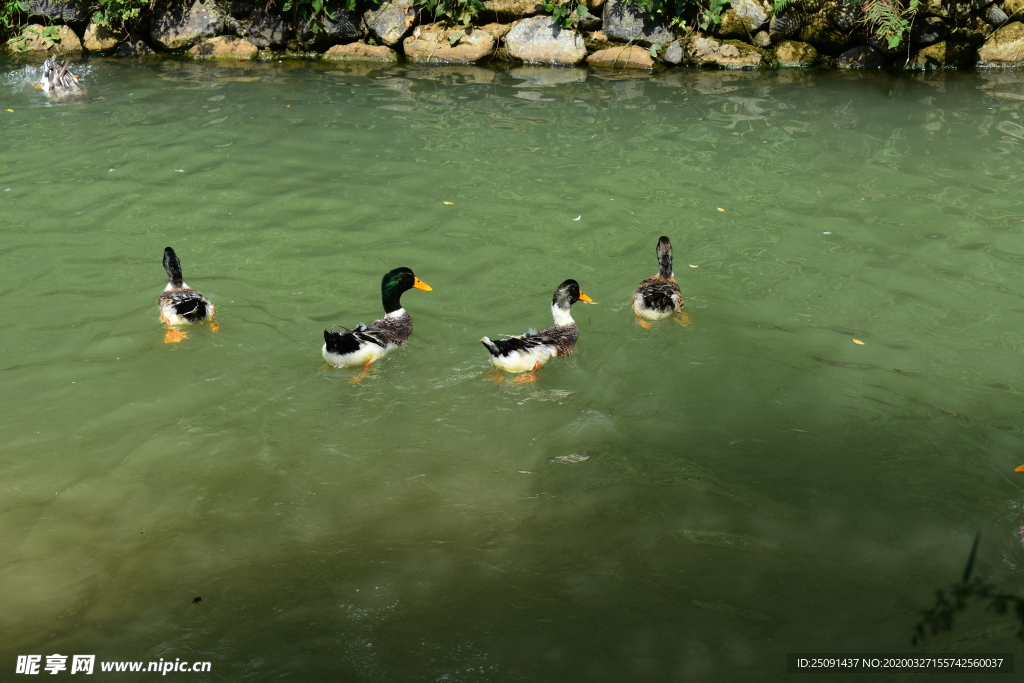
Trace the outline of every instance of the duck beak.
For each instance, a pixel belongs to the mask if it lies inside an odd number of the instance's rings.
[[[580,295],[580,301],[587,303],[595,303],[589,296],[581,292]]]
[[[1018,467],[1013,471],[1020,473],[1024,473],[1024,465],[1022,465]]]
[[[413,287],[425,291],[432,291],[432,287],[431,287],[417,277],[414,277]]]

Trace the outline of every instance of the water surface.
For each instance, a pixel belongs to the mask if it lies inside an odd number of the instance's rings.
[[[978,574],[1019,592],[1024,555],[1017,533],[1024,499],[1021,354],[1024,349],[1023,76],[1008,74],[897,78],[882,74],[676,72],[628,78],[576,70],[339,66],[292,62],[235,65],[92,60],[77,67],[89,98],[53,104],[27,80],[35,62],[0,61],[0,192],[0,548],[3,668],[19,654],[92,653],[100,660],[208,660],[211,673],[170,675],[177,680],[515,681],[774,680],[784,675],[787,651],[910,651],[911,629],[937,589],[958,579],[974,533],[983,533]],[[319,350],[324,327],[378,318],[380,277],[395,266],[411,266],[435,291],[409,291],[402,300],[416,322],[412,340],[352,385],[353,370],[324,369]],[[551,291],[569,276],[600,304],[573,307],[582,334],[574,356],[553,361],[533,384],[495,381],[479,338],[548,325]],[[165,245],[177,249],[187,282],[215,301],[221,331],[193,327],[184,343],[165,345],[154,302],[166,280],[159,261]],[[632,319],[628,300],[638,281],[657,271],[653,248],[661,234],[671,236],[691,326],[665,321],[643,331]],[[1022,651],[1012,622],[975,609],[926,651]]]

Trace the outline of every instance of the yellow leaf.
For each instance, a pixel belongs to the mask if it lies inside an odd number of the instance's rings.
[[[8,109],[5,111],[9,112],[14,113],[14,110],[12,109]]]
[[[692,268],[697,268],[700,266],[692,264],[687,264]]]
[[[290,104],[286,105],[286,108],[291,108],[292,106],[293,105]]]
[[[442,202],[446,205],[451,205],[454,203],[452,202],[446,201]]]
[[[1013,471],[1020,473],[1024,473],[1024,465],[1018,467]]]
[[[725,209],[721,208],[717,208],[717,211],[721,212],[725,212]]]
[[[854,338],[851,340],[856,344],[860,345],[864,345],[866,343],[862,341]]]

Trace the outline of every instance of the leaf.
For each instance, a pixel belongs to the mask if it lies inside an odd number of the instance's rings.
[[[852,341],[856,344],[861,345],[865,345],[865,342],[862,341],[854,338],[852,338]]]
[[[461,39],[464,35],[464,31],[459,30],[449,34],[448,39],[451,47],[454,47]]]
[[[551,13],[554,9],[554,5],[550,4],[546,4],[543,6],[545,11]]]
[[[585,16],[587,13],[587,7],[581,4],[577,6],[576,10],[576,14],[581,17]]]

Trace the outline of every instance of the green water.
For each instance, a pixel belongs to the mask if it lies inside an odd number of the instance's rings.
[[[976,530],[982,533],[978,575],[1019,593],[1024,555],[1017,533],[1024,499],[1021,354],[1024,350],[1024,76],[1009,74],[897,79],[886,75],[677,73],[637,79],[575,71],[342,67],[297,62],[233,66],[95,60],[76,67],[89,98],[52,104],[27,81],[33,63],[0,61],[0,115],[0,600],[1,680],[11,678],[16,654],[96,654],[98,660],[206,660],[208,674],[170,674],[166,680],[543,681],[775,680],[785,677],[786,652],[911,652],[911,630],[937,589],[958,579]],[[404,294],[416,327],[409,345],[376,365],[362,384],[350,384],[354,371],[323,368],[322,329],[378,318],[380,275],[406,265],[435,289]],[[574,356],[552,360],[533,384],[496,383],[478,338],[549,325],[551,291],[570,276],[599,304],[574,306],[581,334]],[[187,282],[216,303],[221,331],[193,327],[184,343],[164,345],[156,308],[164,246],[177,249]],[[633,322],[628,302],[635,284],[658,270],[653,249],[661,234],[671,236],[690,327],[665,320],[644,331]],[[977,609],[921,651],[1022,652],[1013,621]]]

